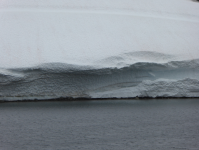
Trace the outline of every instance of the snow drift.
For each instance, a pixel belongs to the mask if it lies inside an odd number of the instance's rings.
[[[142,0],[137,0],[133,1],[129,0],[85,0],[80,2],[75,0],[73,2],[66,0],[45,0],[35,1],[31,0],[27,1],[23,0],[16,1],[12,0],[0,0],[0,100],[31,99],[43,99],[65,97],[80,97],[99,98],[148,96],[153,97],[161,96],[162,97],[199,97],[199,18],[199,3],[187,0],[172,0],[164,1],[154,0],[150,1]]]

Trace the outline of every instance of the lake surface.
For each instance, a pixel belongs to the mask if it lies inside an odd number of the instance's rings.
[[[166,150],[170,149],[177,150],[199,150],[199,99],[188,99],[184,100],[180,100],[113,100],[91,101],[55,102],[22,102],[0,103],[0,150],[38,150],[64,150],[81,149],[85,150],[92,149],[102,150],[106,149],[145,150]]]

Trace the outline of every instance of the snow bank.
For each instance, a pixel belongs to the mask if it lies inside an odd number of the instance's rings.
[[[199,32],[199,3],[187,0],[169,0],[165,1],[153,0],[149,1],[145,0],[85,0],[81,1],[57,0],[42,0],[38,1],[32,0],[0,0],[0,99],[6,99],[10,97],[14,97],[20,99],[26,98],[31,99],[35,97],[44,98],[65,96],[78,97],[111,97],[158,96],[178,96],[199,97],[198,86]]]

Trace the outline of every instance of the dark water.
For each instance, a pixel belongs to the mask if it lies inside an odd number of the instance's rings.
[[[152,150],[156,149],[167,150],[173,149],[174,150],[199,150],[199,99],[190,100],[156,100],[144,101],[126,100],[104,101],[53,102],[31,102],[27,103],[23,102],[17,103],[0,103],[0,150],[39,150],[44,149],[48,150],[83,149],[87,150],[90,149],[103,149],[148,150]]]

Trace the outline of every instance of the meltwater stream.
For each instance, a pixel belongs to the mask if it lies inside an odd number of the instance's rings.
[[[150,149],[173,150],[197,150],[199,146],[199,99],[183,99],[178,100],[151,100],[147,101],[126,100],[92,101],[55,102],[24,102],[0,103],[0,150],[19,150],[24,149],[33,150],[37,149],[52,150],[65,150],[80,149],[85,150],[94,149],[98,150],[105,149],[146,150]]]

